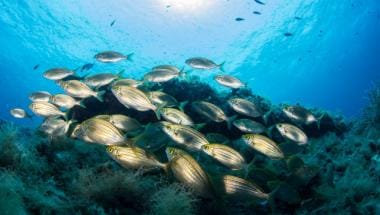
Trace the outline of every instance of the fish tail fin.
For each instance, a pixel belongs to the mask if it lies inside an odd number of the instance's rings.
[[[325,114],[324,112],[322,115],[317,118],[316,117],[316,122],[318,130],[320,130],[320,126],[322,118],[326,115]]]
[[[235,115],[233,116],[228,118],[227,121],[227,125],[229,131],[232,127],[232,124],[234,120],[239,116]]]
[[[179,109],[182,111],[184,111],[185,106],[190,102],[188,101],[184,101],[179,104]]]
[[[65,112],[62,112],[62,116],[66,122],[67,120],[68,122],[69,115],[69,111]]]
[[[164,102],[164,103],[157,107],[154,111],[158,120],[162,119],[161,118],[161,113],[162,107],[163,109],[166,105],[166,102]]]
[[[208,124],[206,123],[199,123],[194,125],[194,129],[198,131],[200,130]]]
[[[225,71],[224,64],[225,66],[225,61],[222,62],[222,63],[218,65],[219,69],[224,73]]]
[[[78,101],[77,104],[79,106],[83,108],[87,108],[86,107],[84,104],[84,100],[80,100],[82,101]]]
[[[243,166],[244,178],[247,178],[248,177],[251,170],[255,165],[254,164],[254,163],[256,159],[252,159],[249,163],[247,163]]]
[[[103,97],[106,91],[100,91],[98,92],[97,92],[95,97],[101,102],[105,101],[104,100],[104,98]]]
[[[170,162],[166,163],[162,163],[161,165],[163,166],[161,166],[165,173],[168,174],[169,174],[170,166]]]
[[[269,110],[268,112],[263,115],[263,117],[262,117],[265,124],[266,125],[268,125],[268,119],[272,112],[272,110]]]
[[[118,78],[122,78],[123,74],[124,76],[125,69],[123,69],[117,73]]]
[[[126,59],[131,62],[135,61],[134,60],[134,56],[133,58],[134,54],[135,53],[130,53],[126,55],[125,54]]]

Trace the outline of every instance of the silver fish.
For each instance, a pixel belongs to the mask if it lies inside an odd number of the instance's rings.
[[[178,73],[178,74],[182,73],[182,69],[181,71],[178,67],[171,65],[159,65],[152,68],[153,72],[155,70],[170,70],[174,73]]]
[[[245,84],[243,83],[238,79],[232,76],[228,75],[216,75],[214,78],[218,83],[222,85],[230,88],[235,89],[241,88],[245,86]]]
[[[112,83],[112,86],[126,86],[137,87],[143,84],[143,82],[141,81],[136,80],[132,79],[119,79],[121,80],[117,80]]]
[[[269,194],[266,193],[257,185],[244,179],[235,176],[229,175],[227,175],[223,177],[223,178],[224,187],[226,194],[236,196],[248,197],[252,197],[261,199],[265,199],[265,200],[269,198]]]
[[[317,118],[308,110],[305,108],[297,105],[295,106],[287,106],[283,108],[283,113],[284,111],[285,115],[296,122],[300,122],[306,124],[310,124],[316,122],[317,122]]]
[[[44,120],[40,127],[40,130],[50,136],[64,136],[67,132],[72,122],[73,121],[66,121],[62,119],[54,117],[49,117]]]
[[[166,82],[170,80],[179,76],[181,74],[176,71],[171,70],[167,69],[156,69],[154,70],[149,72],[144,75],[143,80],[148,82],[152,82],[159,83]]]
[[[222,68],[224,63],[220,64],[219,65],[214,62],[213,61],[206,58],[200,57],[195,57],[186,60],[185,63],[195,69],[207,70],[216,69],[214,68],[219,68],[222,70],[224,69]]]
[[[81,136],[85,136],[89,138],[91,141],[99,144],[108,145],[122,145],[125,140],[125,138],[116,127],[109,122],[106,121],[101,119],[93,118],[91,118],[81,123],[80,127],[79,127]]]
[[[117,79],[122,75],[123,71],[122,71],[117,74],[107,73],[102,73],[90,76],[86,78],[85,77],[84,83],[89,86],[95,88],[99,88],[103,86],[109,85],[112,82]]]
[[[266,127],[260,123],[254,121],[249,119],[238,119],[233,122],[233,125],[241,131],[245,133],[249,133],[258,134],[266,132]]]
[[[160,112],[161,115],[165,120],[174,124],[179,124],[181,125],[193,127],[194,126],[194,122],[192,120],[188,115],[181,111],[173,108],[163,108]]]
[[[239,98],[228,99],[228,103],[232,108],[234,110],[238,113],[244,115],[252,117],[259,117],[263,115],[263,113],[261,109],[255,104],[245,99]]]
[[[67,81],[62,81],[57,83],[64,89],[66,93],[73,97],[82,99],[87,98],[93,96],[102,102],[103,100],[102,95],[103,97],[104,91],[96,92],[94,91],[84,83],[77,80],[71,80]]]
[[[49,92],[43,91],[36,91],[38,92],[33,92],[30,96],[29,94],[29,99],[34,102],[39,101],[49,102],[51,97],[51,94]]]
[[[112,86],[112,91],[115,96],[121,104],[122,104],[128,108],[131,108],[140,111],[146,111],[150,110],[155,111],[158,118],[159,118],[159,114],[156,112],[157,108],[143,92],[136,88],[127,86]]]
[[[32,112],[39,116],[46,117],[57,116],[61,116],[65,118],[66,118],[66,113],[60,111],[58,107],[50,103],[46,102],[32,102],[29,106],[30,110],[32,110]]]
[[[132,146],[108,146],[107,149],[107,153],[118,163],[125,168],[132,169],[141,169],[148,170],[157,168],[161,168],[165,169],[166,165],[160,162],[152,155],[148,153],[143,149],[138,147]]]
[[[129,59],[131,58],[132,54],[124,55],[121,53],[113,51],[103,51],[105,52],[101,52],[95,55],[94,57],[97,61],[105,63],[113,63],[118,62],[122,60]]]
[[[228,121],[228,117],[225,114],[222,109],[211,103],[204,101],[198,101],[196,102],[192,102],[192,106],[193,110],[209,119],[213,121],[218,122]]]
[[[303,145],[307,143],[308,142],[308,138],[307,136],[302,130],[295,126],[290,124],[284,123],[279,123],[275,126],[282,136],[299,144],[299,145]]]
[[[69,76],[74,75],[74,72],[68,69],[64,68],[52,68],[54,69],[50,69],[45,72],[44,72],[43,76],[47,79],[56,81],[59,80],[63,79]]]
[[[242,141],[255,150],[273,159],[280,159],[284,158],[284,155],[282,151],[273,140],[269,139],[269,138],[262,135],[256,134],[246,134],[242,136]]]
[[[201,150],[202,145],[208,144],[209,143],[203,134],[189,127],[181,125],[173,124],[167,124],[163,126],[163,131],[175,142],[186,147],[190,150],[198,151]]]
[[[31,118],[32,116],[26,113],[26,111],[20,108],[13,108],[15,109],[11,109],[10,112],[11,115],[16,118]]]
[[[62,108],[69,109],[70,109],[76,105],[79,106],[84,107],[84,105],[80,103],[82,102],[76,100],[72,97],[68,95],[62,94],[58,94],[51,97],[51,102],[56,105]]]
[[[149,98],[154,105],[158,107],[161,106],[170,107],[174,107],[179,105],[178,101],[172,96],[164,92],[160,91],[149,91],[151,92],[146,92],[147,97]]]
[[[72,132],[71,133],[70,137],[75,139],[79,139],[84,141],[88,143],[96,143],[91,139],[84,133],[85,131],[81,129],[81,124],[77,124],[74,128]]]
[[[123,115],[119,114],[115,114],[113,115],[99,115],[94,118],[96,118],[105,120],[111,123],[117,128],[125,132],[129,132],[134,131],[143,127],[142,126],[136,119]]]
[[[169,163],[169,167],[175,178],[182,183],[191,188],[198,194],[204,197],[212,197],[214,192],[213,191],[212,185],[209,178],[207,174],[199,164],[196,160],[195,160],[188,154],[182,150],[171,147],[166,148],[166,153],[170,162]]]
[[[246,162],[244,158],[243,158],[241,154],[232,148],[226,145],[214,143],[210,144],[202,145],[202,149],[205,153],[209,155],[224,165],[233,170],[238,170],[243,168],[246,166]]]

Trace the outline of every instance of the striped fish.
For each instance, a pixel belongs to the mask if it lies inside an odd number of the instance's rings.
[[[66,118],[66,113],[63,112],[59,110],[59,108],[53,104],[46,102],[42,102],[32,102],[29,106],[30,110],[34,113],[39,116],[46,117],[57,116],[61,116],[65,118]]]
[[[135,131],[136,130],[142,127],[142,126],[136,119],[129,117],[125,115],[119,114],[116,114],[112,115],[99,115],[94,118],[102,119],[109,122],[115,126],[117,128],[125,132]]]
[[[246,164],[245,159],[243,158],[241,154],[232,148],[226,145],[220,144],[205,144],[207,145],[202,145],[202,149],[205,153],[209,155],[224,165],[233,170],[238,170],[244,168]]]
[[[195,150],[193,151],[201,150],[202,145],[208,144],[209,143],[203,134],[189,127],[180,125],[172,124],[165,124],[163,127],[163,131],[174,141],[177,143],[186,147],[190,150]]]
[[[239,196],[250,196],[256,198],[263,199],[267,199],[269,198],[269,194],[265,193],[259,186],[253,183],[238,177],[230,175],[227,175],[223,177],[224,188],[226,193],[226,194],[230,195]]]
[[[176,179],[187,186],[191,188],[198,194],[204,197],[212,197],[213,192],[211,183],[207,174],[197,162],[188,154],[185,151],[171,147],[166,148],[166,154],[168,155],[169,163],[169,168],[173,174]]]
[[[257,134],[246,134],[242,136],[242,140],[249,146],[255,150],[273,159],[280,159],[284,158],[284,154],[274,141],[265,136]]]
[[[158,168],[166,168],[166,164],[164,164],[160,162],[152,155],[148,153],[143,149],[138,147],[126,146],[108,146],[106,150],[109,155],[118,163],[125,168],[132,169],[139,169],[141,168],[147,170]]]
[[[79,133],[83,136],[88,137],[91,141],[99,144],[108,145],[118,145],[122,144],[125,140],[125,138],[116,127],[111,124],[111,123],[101,119],[93,118],[91,118],[81,123]]]

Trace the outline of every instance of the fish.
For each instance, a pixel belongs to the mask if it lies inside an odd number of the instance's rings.
[[[83,99],[93,96],[94,97],[100,101],[103,102],[103,100],[102,96],[104,95],[105,91],[96,92],[94,91],[88,86],[84,83],[77,80],[71,80],[67,81],[59,81],[58,83],[64,90],[67,94],[73,97]]]
[[[111,27],[115,24],[116,20],[113,20],[110,24]]]
[[[38,69],[40,65],[38,64],[36,64],[33,68],[33,70],[37,70]]]
[[[136,119],[135,119],[125,115],[119,114],[116,114],[112,115],[101,115],[95,116],[95,118],[102,119],[109,122],[115,126],[117,128],[123,131],[124,132],[128,132],[135,131],[143,127],[142,126]]]
[[[161,112],[160,110],[160,115],[167,121],[174,124],[178,124],[180,125],[194,127],[195,125],[193,121],[188,115],[181,111],[177,109],[171,108],[162,108]]]
[[[161,163],[156,157],[151,154],[150,154],[143,149],[135,146],[119,146],[113,145],[111,146],[107,146],[106,150],[110,157],[118,163],[123,167],[129,169],[137,169],[150,170],[159,168],[166,169],[166,164]]]
[[[249,119],[238,119],[233,122],[233,125],[241,131],[245,133],[249,133],[258,134],[263,133],[267,131],[266,127],[260,123],[257,122]]]
[[[87,71],[93,68],[94,66],[94,64],[92,63],[88,63],[84,64],[81,68],[81,72]]]
[[[33,92],[33,93],[29,95],[29,99],[34,102],[40,101],[49,102],[51,98],[52,95],[49,92],[45,91],[36,91],[38,92]]]
[[[217,64],[211,60],[207,59],[208,58],[198,57],[192,57],[194,58],[190,58],[185,61],[186,64],[195,69],[205,70],[209,70],[213,69],[218,68],[222,71],[224,71],[223,66],[224,66],[224,62],[220,64]]]
[[[150,110],[154,111],[156,113],[156,117],[160,120],[159,110],[142,91],[134,87],[126,86],[113,86],[112,88],[112,92],[121,104],[123,104],[125,107],[134,109],[140,111],[144,112]]]
[[[214,193],[211,182],[207,174],[194,158],[193,158],[188,154],[184,151],[173,147],[169,147],[165,150],[169,160],[169,168],[172,173],[177,180],[192,189],[199,195],[207,198],[212,197]]]
[[[263,5],[265,5],[265,3],[259,0],[253,0],[257,3]]]
[[[299,122],[308,125],[312,123],[318,123],[318,121],[316,117],[310,111],[305,108],[301,106],[297,105],[291,106],[293,105],[286,105],[282,110],[285,114],[287,117],[296,122]]]
[[[282,136],[297,143],[297,144],[302,145],[306,144],[308,142],[308,138],[307,136],[302,130],[295,126],[290,124],[284,123],[279,123],[275,125],[276,129],[279,131]]]
[[[238,113],[243,115],[252,117],[254,118],[262,116],[263,114],[262,110],[255,104],[245,99],[239,98],[232,98],[227,101],[231,108]]]
[[[238,17],[234,19],[236,20],[234,21],[244,21],[245,19],[240,17]]]
[[[66,113],[62,112],[58,107],[53,104],[46,102],[32,102],[29,106],[30,110],[35,114],[39,116],[45,117],[60,116],[66,118]]]
[[[227,137],[222,134],[218,133],[207,133],[206,135],[206,139],[211,143],[216,143],[229,144],[230,142],[230,141]]]
[[[69,109],[70,109],[75,106],[79,106],[85,108],[85,107],[81,102],[76,100],[72,97],[68,95],[62,94],[57,94],[51,97],[51,103],[52,103],[62,108]]]
[[[76,124],[72,131],[71,132],[70,137],[74,139],[79,139],[88,143],[95,143],[94,141],[89,138],[89,137],[85,135],[83,130],[81,128],[81,124]]]
[[[261,15],[262,13],[258,11],[253,11],[253,14],[257,15]]]
[[[232,76],[228,75],[216,75],[214,78],[215,81],[220,84],[226,87],[232,88],[233,89],[237,89],[241,88],[245,86],[245,84],[243,83],[238,79]]]
[[[109,85],[110,83],[119,78],[120,78],[124,71],[124,69],[117,74],[107,73],[102,73],[90,76],[84,79],[84,83],[89,86],[97,89],[103,86]]]
[[[98,61],[104,63],[115,63],[124,60],[131,60],[133,53],[126,55],[124,55],[121,53],[113,51],[103,51],[105,52],[101,52],[95,55],[94,58]]]
[[[183,69],[180,70],[178,67],[171,65],[159,65],[154,67],[153,66],[152,71],[157,70],[169,70],[173,72],[173,73],[182,74]]]
[[[137,87],[142,85],[143,83],[144,82],[132,79],[121,79],[114,81],[112,84],[112,86],[126,86]]]
[[[174,107],[179,105],[178,101],[172,96],[164,92],[160,91],[149,91],[151,92],[146,92],[147,97],[149,98],[152,103],[158,107],[158,106],[169,107]]]
[[[66,68],[53,68],[48,70],[43,73],[43,76],[47,79],[56,81],[61,80],[69,76],[74,75],[74,71],[70,70]]]
[[[302,18],[297,16],[293,17],[297,20],[301,20]]]
[[[204,101],[195,101],[197,102],[192,102],[192,107],[194,111],[205,117],[210,120],[215,122],[219,122],[228,121],[228,118],[222,109],[215,105],[211,103]]]
[[[80,136],[85,136],[93,142],[96,143],[104,145],[122,145],[126,139],[120,131],[113,125],[111,123],[101,119],[94,118],[90,118],[81,123],[79,129],[81,130],[77,132],[79,132]]]
[[[247,165],[245,160],[241,154],[237,151],[230,147],[226,145],[214,143],[210,144],[208,144],[202,145],[202,151],[204,152],[218,161],[225,166],[233,170],[238,170],[242,169]]]
[[[183,146],[193,151],[200,151],[202,146],[209,143],[203,134],[199,132],[192,128],[186,126],[175,124],[165,124],[162,129],[172,140],[178,144]]]
[[[287,32],[283,34],[285,35],[284,36],[288,37],[293,36],[293,33]]]
[[[260,199],[264,200],[268,200],[269,198],[269,194],[265,193],[262,188],[252,182],[246,180],[235,176],[229,175],[225,175],[223,178],[224,189],[226,194],[228,195],[246,197],[251,197]]]
[[[26,118],[31,118],[32,116],[33,115],[29,115],[24,109],[18,108],[14,108],[10,110],[10,113],[13,117],[21,119]]]
[[[146,82],[151,82],[160,83],[169,81],[181,75],[181,73],[175,70],[167,69],[155,69],[149,72],[144,75],[143,80]]]
[[[274,141],[265,136],[258,134],[246,134],[242,136],[242,138],[243,142],[255,150],[267,156],[272,159],[280,159],[284,158],[284,155],[282,151],[277,145]]]
[[[62,136],[66,135],[67,131],[68,131],[69,127],[74,121],[70,120],[71,121],[66,121],[62,119],[54,117],[47,117],[43,122],[40,127],[40,130],[46,134],[50,136]]]

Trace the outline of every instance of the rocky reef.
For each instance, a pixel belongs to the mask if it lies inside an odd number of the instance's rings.
[[[50,139],[39,131],[20,127],[9,122],[0,122],[0,211],[6,214],[173,214],[283,214],[380,214],[380,190],[379,186],[380,174],[379,164],[380,160],[380,89],[378,85],[369,94],[369,105],[363,112],[363,116],[352,122],[345,121],[343,117],[317,109],[312,109],[313,114],[319,119],[319,124],[298,125],[308,136],[310,140],[306,146],[299,146],[284,140],[273,128],[268,131],[274,141],[279,143],[287,158],[283,160],[271,160],[257,153],[247,150],[237,141],[241,134],[235,127],[227,132],[227,124],[209,123],[201,129],[202,133],[223,133],[248,160],[253,160],[247,173],[239,172],[232,173],[216,164],[214,160],[201,156],[202,165],[215,185],[216,193],[220,193],[216,199],[206,199],[198,196],[190,189],[178,183],[163,171],[144,172],[125,169],[109,158],[102,146],[77,141],[67,138]],[[146,86],[151,90],[160,89],[173,96],[180,102],[202,100],[206,99],[224,109],[229,116],[234,115],[229,110],[225,101],[234,96],[245,98],[258,104],[262,110],[269,113],[264,120],[268,128],[279,122],[291,123],[282,111],[283,104],[275,105],[266,99],[254,94],[248,89],[233,90],[232,92],[219,93],[195,77],[185,81],[173,80],[159,85]],[[246,177],[250,181],[254,182],[271,195],[267,202],[256,201],[251,198],[233,198],[223,195],[223,189],[219,185],[222,172]],[[104,112],[132,114],[143,124],[157,120],[153,113],[142,113],[126,109],[118,103],[111,94],[106,94],[106,101],[103,105],[95,100],[86,100],[85,107],[95,107],[90,109],[74,108],[70,114],[80,121]],[[203,120],[187,106],[186,111],[197,124]]]

